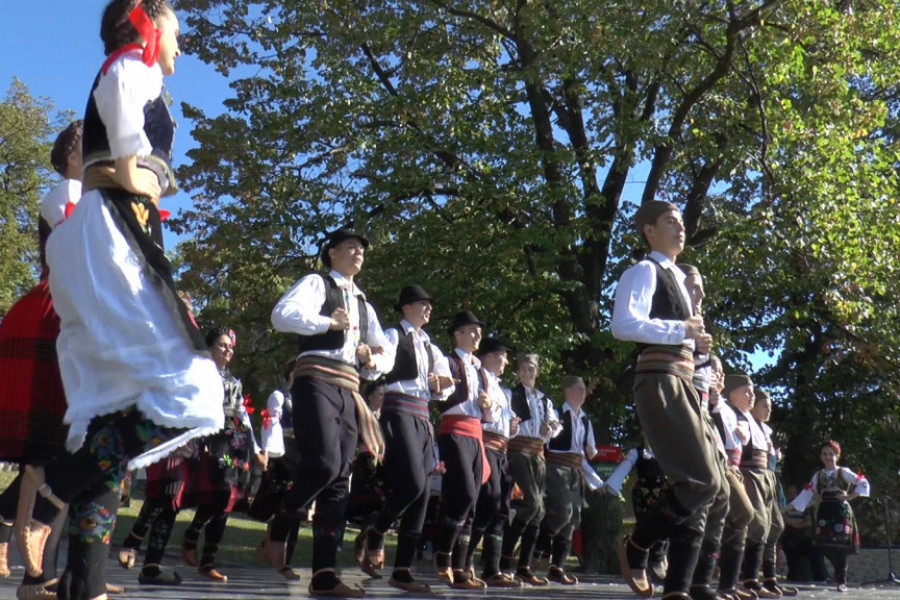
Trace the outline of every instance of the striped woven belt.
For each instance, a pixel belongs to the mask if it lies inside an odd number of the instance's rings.
[[[428,403],[428,399],[421,398],[393,391],[385,392],[382,408],[382,412],[391,412],[407,414],[427,420],[429,420]]]
[[[683,346],[650,346],[643,351],[638,358],[635,373],[662,373],[674,375],[692,385],[695,365],[691,350]]]
[[[582,464],[583,457],[581,453],[573,452],[556,452],[550,451],[545,454],[547,463],[561,465],[575,469],[580,469]]]
[[[485,430],[483,430],[483,442],[486,449],[492,450],[504,453],[507,453],[509,439],[497,433]]]
[[[516,436],[508,440],[507,448],[509,452],[519,452],[524,454],[544,456],[544,441],[540,438],[536,438],[520,436]]]
[[[768,452],[765,450],[753,449],[752,454],[750,454],[743,452],[741,456],[741,461],[740,468],[748,470],[765,472],[768,467]]]

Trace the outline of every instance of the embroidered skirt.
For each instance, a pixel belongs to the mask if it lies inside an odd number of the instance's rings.
[[[174,292],[170,267],[162,248],[158,209],[149,201],[116,188],[87,191],[68,219],[58,226],[47,242],[47,261],[50,267],[50,288],[61,325],[57,346],[60,371],[69,406],[64,419],[69,426],[67,447],[71,452],[82,446],[89,424],[94,417],[135,407],[156,425],[188,430],[131,461],[130,468],[144,467],[164,457],[193,438],[220,430],[223,424],[223,389],[220,375],[203,347],[201,334],[189,320],[186,308]]]

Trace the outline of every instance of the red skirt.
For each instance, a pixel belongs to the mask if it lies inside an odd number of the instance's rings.
[[[0,323],[0,460],[40,464],[51,459],[63,451],[67,434],[63,419],[67,406],[56,355],[56,340],[59,333],[60,321],[54,310],[47,282],[43,280],[13,306]]]

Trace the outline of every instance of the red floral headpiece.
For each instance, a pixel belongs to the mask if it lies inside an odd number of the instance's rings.
[[[828,440],[823,443],[823,447],[828,446],[832,448],[839,457],[841,454],[841,448],[838,442],[832,440]]]

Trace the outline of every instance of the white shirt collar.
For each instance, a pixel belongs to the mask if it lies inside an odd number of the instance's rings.
[[[469,353],[459,348],[456,348],[455,351],[458,356],[464,361],[464,364],[473,364],[476,368],[480,368],[480,360],[471,353]]]
[[[404,333],[408,334],[411,332],[415,332],[418,338],[426,342],[430,342],[430,338],[426,332],[422,329],[418,330],[410,323],[406,319],[402,319],[400,324],[400,328],[402,329]]]
[[[649,257],[656,261],[661,267],[665,269],[669,269],[675,265],[675,263],[662,253],[658,251],[652,251],[649,255]]]

